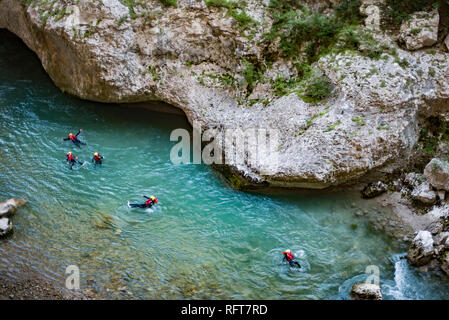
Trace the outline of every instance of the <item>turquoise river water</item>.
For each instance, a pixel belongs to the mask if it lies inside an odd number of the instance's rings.
[[[370,265],[379,266],[381,283],[386,299],[449,299],[448,282],[437,273],[419,273],[399,257],[407,250],[401,243],[373,230],[366,218],[354,216],[355,209],[381,210],[351,193],[317,193],[279,192],[267,194],[239,192],[230,188],[217,172],[204,165],[173,165],[168,157],[174,144],[169,138],[171,131],[177,128],[191,129],[185,117],[80,100],[61,93],[43,70],[37,57],[17,38],[6,32],[0,32],[0,199],[23,197],[30,201],[14,218],[15,232],[9,240],[0,242],[0,270],[14,277],[9,265],[14,261],[60,283],[63,288],[66,266],[77,265],[81,273],[81,287],[92,287],[100,297],[143,299],[347,299],[352,283],[366,280],[365,268]],[[127,208],[126,201],[140,201],[143,193],[156,195],[160,201],[151,211]],[[291,248],[303,266],[302,270],[292,270],[281,263],[282,251]],[[83,127],[80,138],[88,143],[80,150],[61,139]],[[71,151],[87,164],[69,170],[65,162],[66,151]],[[103,167],[94,167],[89,161],[96,150],[105,156]]]

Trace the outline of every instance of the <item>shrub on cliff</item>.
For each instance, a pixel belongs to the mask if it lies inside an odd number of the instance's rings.
[[[398,26],[405,20],[409,18],[411,14],[417,11],[423,11],[430,10],[433,8],[447,8],[449,5],[449,0],[387,0],[385,4],[385,8],[384,27],[388,28],[392,26]]]

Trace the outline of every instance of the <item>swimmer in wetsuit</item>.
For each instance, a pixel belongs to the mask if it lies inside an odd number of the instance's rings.
[[[140,204],[130,204],[128,201],[128,207],[133,208],[137,208],[135,207],[142,208],[150,208],[159,201],[153,196],[148,197],[144,195],[141,196],[145,198],[148,200],[144,202],[146,203]]]
[[[80,145],[86,145],[86,143],[82,142],[78,139],[78,135],[82,132],[82,129],[79,129],[78,133],[74,135],[73,133],[69,133],[68,137],[61,140],[66,141],[71,140],[77,147],[81,148]]]

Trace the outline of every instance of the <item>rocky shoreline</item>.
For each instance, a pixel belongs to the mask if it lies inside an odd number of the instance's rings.
[[[19,257],[26,257],[30,260],[30,254],[35,255],[33,253],[21,248],[10,248],[7,250],[0,246],[0,261],[2,261],[2,266],[0,269],[0,300],[81,300],[94,298],[94,294],[90,292],[78,292],[70,291],[61,287],[59,283],[63,283],[63,278],[58,281],[42,275],[35,270],[33,265],[20,261]],[[4,226],[0,225],[0,241],[7,241],[12,236],[13,230],[12,218],[20,208],[28,203],[27,199],[12,198],[0,203],[0,222],[4,220]],[[41,257],[32,257],[32,261],[40,261]]]
[[[434,270],[440,270],[449,275],[449,203],[446,194],[449,190],[449,162],[434,157],[426,166],[423,174],[413,172],[404,175],[388,184],[380,181],[370,184],[362,190],[362,194],[367,198],[375,198],[380,205],[391,209],[401,222],[400,227],[406,227],[410,232],[401,239],[410,243],[407,258],[411,265],[418,267],[423,271]],[[404,236],[397,231],[393,231],[397,238]]]

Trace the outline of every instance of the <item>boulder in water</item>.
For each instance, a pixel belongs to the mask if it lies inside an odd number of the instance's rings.
[[[3,237],[7,236],[12,230],[13,229],[11,221],[8,218],[4,217],[5,218],[0,218],[0,238]]]
[[[0,203],[0,218],[7,217],[13,215],[17,210],[19,208],[27,203],[27,199],[14,198],[10,199]]]
[[[434,253],[434,241],[431,232],[422,230],[417,233],[417,234],[411,244],[407,254],[407,258],[409,262],[413,265],[418,266],[422,266],[430,262],[433,257]]]
[[[434,158],[427,165],[424,170],[424,175],[426,176],[427,180],[435,189],[449,191],[449,162]]]
[[[377,182],[368,184],[362,191],[362,197],[365,198],[373,198],[378,196],[387,191],[387,185],[384,183],[380,181]]]
[[[353,285],[350,295],[352,299],[357,300],[382,300],[382,294],[380,286],[376,284],[366,283],[358,283]]]

